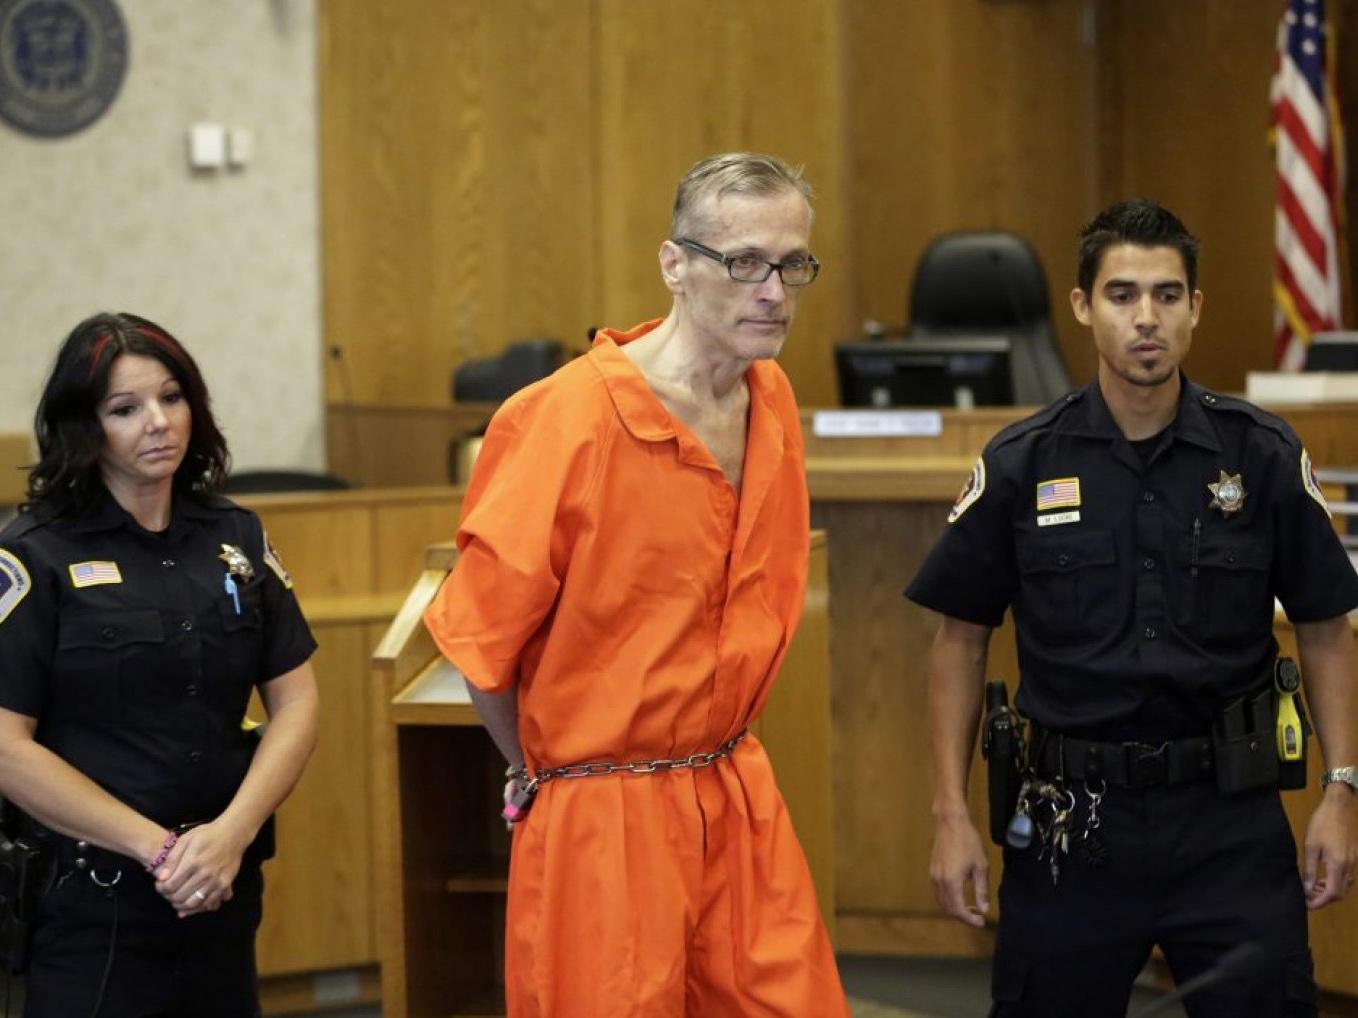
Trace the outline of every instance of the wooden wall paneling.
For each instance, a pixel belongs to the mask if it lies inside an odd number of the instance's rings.
[[[930,239],[942,232],[961,229],[1007,229],[1026,236],[1038,251],[1048,276],[1053,321],[1073,379],[1089,378],[1094,362],[1090,342],[1071,316],[1067,297],[1072,281],[1076,231],[1093,210],[1095,190],[1091,103],[1095,52],[1083,41],[1083,4],[957,3],[952,0],[916,0],[910,4],[849,1],[844,4],[846,48],[847,178],[851,183],[849,239],[855,258],[854,322],[873,319],[898,327],[906,323],[909,291],[917,259]]]
[[[548,334],[577,341],[596,305],[591,237],[594,218],[591,131],[590,5],[521,0],[492,4],[463,0],[434,4],[413,0],[368,5],[360,0],[329,0],[320,7],[322,214],[325,238],[324,309],[328,345],[343,352],[328,359],[327,396],[332,401],[431,403],[447,400],[452,367],[463,358],[498,352],[510,338]]]
[[[319,505],[256,507],[264,519],[268,536],[293,580],[298,597],[334,594],[374,592],[375,563],[369,509],[361,506],[331,508]]]
[[[372,963],[376,958],[372,872],[372,826],[366,745],[370,728],[367,663],[381,633],[374,624],[312,621],[319,647],[313,661],[321,696],[321,727],[317,748],[292,796],[279,808],[277,826],[278,860],[266,866],[266,892],[263,922],[259,933],[258,952],[261,974],[338,969]]]
[[[416,503],[376,507],[374,512],[375,588],[379,591],[406,591],[422,571],[426,549],[434,542],[450,541],[454,538],[461,509],[461,490],[450,491],[444,504]]]
[[[1171,208],[1202,241],[1199,282],[1206,301],[1186,370],[1197,383],[1229,391],[1243,391],[1245,371],[1270,369],[1273,363],[1271,289],[1274,210],[1273,157],[1267,143],[1269,82],[1281,3],[1206,0],[1188,5],[1173,0],[1112,0],[1101,5],[1099,57],[1115,80],[1099,110],[1112,124],[1099,133],[1118,135],[1116,150],[1101,165],[1105,204],[1121,198],[1149,197]]]
[[[799,298],[797,321],[780,358],[804,404],[825,406],[836,401],[829,344],[848,328],[845,299],[853,273],[843,241],[846,183],[843,171],[840,5],[836,0],[800,0],[774,16],[764,7],[669,3],[664,0],[597,0],[599,87],[600,270],[605,324],[624,327],[668,312],[672,300],[660,281],[656,252],[668,233],[675,185],[692,164],[707,155],[734,149],[769,151],[802,165],[818,194],[812,246],[825,267],[821,278]]]
[[[35,453],[31,436],[25,433],[0,434],[0,507],[16,505],[25,498],[27,484],[27,468],[34,463]]]
[[[909,578],[910,564],[921,561],[943,526],[945,513],[939,504],[819,503],[813,506],[813,526],[824,528],[828,535],[832,671],[831,704],[835,741],[836,890],[840,915],[855,913],[936,913],[926,869],[932,834],[928,810],[931,770],[924,708],[925,678],[920,651],[931,643],[930,621],[899,596]]]
[[[753,728],[768,753],[814,882],[822,915],[832,942],[836,936],[835,839],[832,777],[834,766],[829,677],[828,556],[824,534],[812,533],[809,573],[804,614],[764,709]]]
[[[1358,909],[1353,908],[1350,899],[1331,905],[1319,912],[1308,913],[1311,946],[1315,962],[1317,982],[1328,990],[1358,995],[1358,972],[1353,963],[1355,945],[1358,945]],[[1323,770],[1318,740],[1312,739],[1308,748],[1308,786],[1305,790],[1284,793],[1282,799],[1300,849],[1312,811],[1320,802],[1319,777]],[[1280,645],[1279,653],[1299,661],[1294,630],[1290,624],[1281,621],[1274,629]]]
[[[1348,327],[1358,329],[1358,172],[1354,169],[1355,155],[1358,150],[1358,75],[1351,72],[1358,63],[1358,0],[1330,0],[1327,11],[1338,33],[1338,43],[1343,69],[1337,76],[1341,110],[1344,118],[1349,166],[1345,198],[1348,250],[1347,267],[1340,265],[1348,280]]]

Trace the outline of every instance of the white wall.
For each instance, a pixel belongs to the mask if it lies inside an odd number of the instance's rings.
[[[184,342],[204,372],[237,468],[280,466],[319,468],[324,464],[314,0],[118,0],[129,35],[129,63],[121,91],[103,118],[76,135],[53,140],[32,137],[0,124],[0,432],[30,432],[35,402],[57,346],[77,321],[98,310],[127,310],[156,320]],[[187,159],[186,129],[198,120],[245,127],[254,132],[254,159],[241,170],[190,171]]]

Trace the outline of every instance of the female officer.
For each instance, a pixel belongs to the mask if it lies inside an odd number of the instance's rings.
[[[80,323],[64,342],[36,413],[39,454],[20,515],[0,533],[0,793],[23,809],[54,848],[56,867],[34,918],[25,1007],[26,1018],[145,1018],[244,1018],[258,1014],[253,938],[261,915],[261,861],[271,854],[268,819],[298,779],[316,739],[317,695],[309,659],[316,645],[257,516],[213,494],[225,475],[229,457],[198,368],[180,343],[153,322],[128,314],[101,314]],[[248,700],[257,687],[270,720],[260,739],[241,727]]]

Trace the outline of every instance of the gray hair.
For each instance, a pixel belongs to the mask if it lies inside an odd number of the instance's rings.
[[[802,166],[792,167],[777,156],[745,152],[731,152],[711,156],[696,163],[679,182],[674,203],[671,232],[671,239],[676,240],[698,233],[705,222],[699,208],[706,197],[717,199],[732,193],[748,195],[773,196],[788,192],[800,194],[810,206],[813,196],[811,185],[804,177]]]

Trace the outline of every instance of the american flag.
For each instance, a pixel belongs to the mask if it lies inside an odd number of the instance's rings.
[[[1334,35],[1327,27],[1324,0],[1289,0],[1278,29],[1274,74],[1270,92],[1271,116],[1276,165],[1275,246],[1275,358],[1280,369],[1299,370],[1304,363],[1306,347],[1313,333],[1342,328],[1342,244],[1343,134],[1335,86],[1338,61]]]
[[[74,586],[79,587],[108,583],[121,583],[122,579],[116,563],[107,561],[91,561],[71,564],[69,568]]]
[[[1043,511],[1047,509],[1080,505],[1080,490],[1078,477],[1044,481],[1037,485],[1037,511]]]

